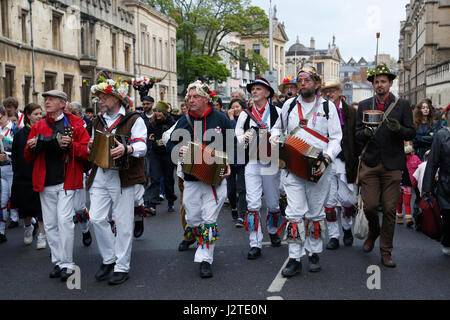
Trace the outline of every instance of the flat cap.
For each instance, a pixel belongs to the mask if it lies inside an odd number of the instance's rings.
[[[50,96],[56,97],[65,100],[63,101],[68,101],[68,99],[67,94],[62,91],[56,90],[52,90],[42,93],[42,95],[43,97]]]

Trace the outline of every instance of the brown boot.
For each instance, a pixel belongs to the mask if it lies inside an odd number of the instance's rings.
[[[396,266],[396,264],[392,259],[390,254],[382,254],[381,259],[382,264],[387,267],[391,268],[395,268]]]
[[[399,224],[403,224],[403,216],[398,214],[397,215],[397,223]]]
[[[363,245],[363,251],[367,253],[372,251],[374,247],[375,242],[375,238],[374,240],[369,234],[369,236],[366,240]]]
[[[414,223],[413,219],[411,215],[406,215],[406,217],[405,218],[407,227],[411,228],[414,224]]]

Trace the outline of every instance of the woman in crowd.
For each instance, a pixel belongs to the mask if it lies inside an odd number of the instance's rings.
[[[424,155],[426,151],[430,150],[433,141],[433,137],[439,128],[439,124],[434,121],[434,109],[429,99],[423,99],[415,108],[413,116],[414,116],[414,123],[416,127],[416,136],[413,140],[413,147],[417,155],[421,161],[424,161]]]
[[[436,195],[443,221],[443,235],[441,243],[443,253],[450,256],[450,129],[448,121],[450,117],[450,105],[445,110],[447,122],[447,126],[440,129],[436,134],[432,145],[430,154],[428,158],[423,181],[422,190],[426,196],[430,197],[432,193]],[[435,176],[438,169],[439,169],[439,175],[436,192],[435,190],[434,185]]]
[[[234,161],[231,165],[231,174],[227,179],[227,194],[232,210],[232,218],[237,221],[235,225],[236,227],[240,228],[244,226],[244,220],[247,209],[245,181],[245,163],[238,163],[237,150],[237,139],[235,142]],[[233,99],[230,103],[230,107],[228,111],[228,115],[233,129],[235,128],[239,115],[245,107],[245,101],[238,99]]]
[[[37,218],[40,232],[37,241],[37,249],[44,249],[46,246],[46,238],[42,219],[42,215],[40,199],[38,192],[33,191],[32,178],[33,165],[25,161],[24,156],[24,151],[32,126],[42,119],[42,109],[38,104],[30,103],[24,108],[24,118],[25,126],[15,134],[12,146],[12,155],[13,181],[11,195],[11,207],[17,208],[19,212],[19,217],[24,220],[24,243],[27,245],[32,244],[34,227],[32,224],[32,218]]]
[[[162,134],[170,128],[175,122],[168,112],[169,107],[167,103],[159,101],[153,109],[154,115],[151,119],[148,134],[152,144],[150,154],[151,185],[150,188],[150,202],[149,209],[151,214],[156,214],[156,206],[160,201],[160,196],[161,176],[163,178],[165,197],[168,202],[168,212],[174,212],[174,203],[177,198],[174,192],[174,179],[173,177],[174,165],[171,160],[170,154],[166,149],[162,141]]]

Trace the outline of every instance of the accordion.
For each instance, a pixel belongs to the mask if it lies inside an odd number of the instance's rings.
[[[323,163],[323,155],[321,150],[312,146],[311,146],[301,139],[294,136],[287,137],[280,137],[278,141],[280,149],[280,168],[285,168],[297,176],[308,181],[316,182],[321,178],[314,176],[314,171],[318,169],[317,162],[322,161],[320,168],[326,167]]]
[[[92,148],[89,156],[89,160],[98,166],[104,169],[116,169],[120,170],[129,168],[129,161],[128,154],[125,152],[123,156],[115,160],[110,156],[110,150],[116,147],[115,138],[125,146],[125,149],[129,138],[123,135],[118,135],[107,132],[96,130],[95,134]]]
[[[188,149],[182,160],[182,172],[193,176],[204,183],[212,185],[220,185],[223,179],[222,176],[226,171],[227,163],[227,156],[225,152],[214,150],[203,144],[191,141],[188,145]]]

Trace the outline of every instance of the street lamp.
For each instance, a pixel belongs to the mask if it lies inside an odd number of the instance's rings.
[[[35,67],[34,48],[33,32],[32,15],[32,4],[35,0],[28,0],[30,12],[30,40],[32,56],[32,79],[33,91],[32,89],[33,102],[37,103],[37,96],[35,80]]]

